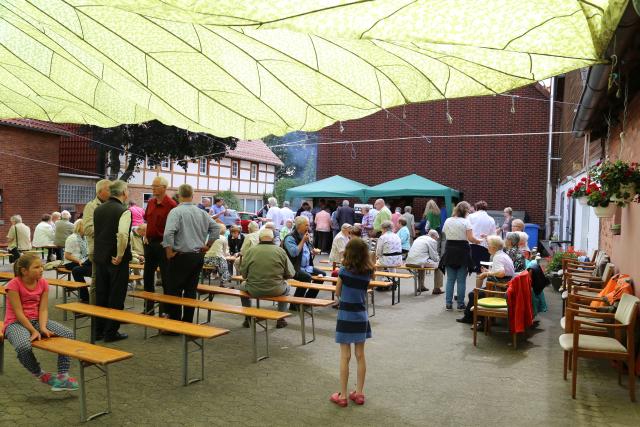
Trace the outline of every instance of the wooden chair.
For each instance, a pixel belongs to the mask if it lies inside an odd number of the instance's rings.
[[[634,333],[637,314],[637,305],[640,301],[637,297],[625,293],[621,298],[616,314],[579,311],[572,308],[567,308],[568,314],[595,319],[605,319],[614,320],[615,323],[598,323],[573,317],[570,328],[571,333],[565,333],[559,337],[559,342],[564,352],[563,376],[566,381],[568,364],[571,363],[572,377],[572,399],[576,397],[577,372],[578,370],[577,361],[579,357],[594,358],[602,358],[619,361],[619,382],[621,382],[622,366],[622,361],[626,362],[629,374],[629,393],[631,401],[635,403],[635,362]],[[587,326],[604,327],[613,332],[615,337],[603,336],[596,336],[586,329]],[[626,332],[626,345],[622,343],[622,331]]]
[[[508,318],[507,293],[505,292],[489,290],[483,290],[476,288],[474,289],[473,324],[473,344],[477,347],[477,324],[480,317],[485,317],[484,326],[485,335],[489,335],[491,318]],[[514,349],[517,347],[517,335],[512,332],[512,337]],[[480,290],[485,294],[485,298],[479,298]]]

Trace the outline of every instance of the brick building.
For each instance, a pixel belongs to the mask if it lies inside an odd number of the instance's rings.
[[[364,118],[342,123],[343,131],[338,123],[319,131],[320,142],[371,140],[386,139],[386,141],[348,144],[322,145],[318,146],[317,178],[321,179],[337,174],[369,185],[373,185],[414,173],[460,191],[468,201],[487,200],[490,210],[500,210],[507,206],[527,212],[529,221],[544,226],[547,159],[549,111],[548,93],[541,85],[532,85],[513,92],[519,99],[501,95],[450,100],[447,108],[454,121],[449,125],[446,117],[447,105],[444,101],[409,105],[379,112]],[[524,133],[529,132],[541,133],[540,135],[488,137],[461,137],[457,135]],[[416,199],[413,205],[420,215],[426,200]],[[423,138],[418,135],[441,136],[446,138]]]
[[[2,167],[0,174],[0,241],[4,241],[10,225],[10,217],[15,214],[20,214],[25,224],[33,230],[43,214],[58,210],[58,167],[61,136],[69,135],[63,128],[52,124],[33,120],[7,119],[0,121],[0,156]]]

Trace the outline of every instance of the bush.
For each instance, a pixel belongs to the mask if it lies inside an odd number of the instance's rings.
[[[568,258],[577,259],[578,253],[572,250],[567,252],[560,251],[556,251],[549,261],[547,268],[547,272],[550,273],[555,272],[562,269],[562,258]]]
[[[232,191],[222,191],[217,194],[216,197],[224,199],[224,203],[227,208],[238,211],[242,210],[239,199],[236,196]]]

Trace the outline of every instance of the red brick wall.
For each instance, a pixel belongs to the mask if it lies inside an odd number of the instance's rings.
[[[429,143],[408,126],[417,129],[422,135],[458,135],[500,133],[544,132],[548,130],[548,99],[536,88],[532,86],[517,90],[515,94],[538,99],[534,100],[519,99],[515,101],[515,114],[510,113],[512,99],[502,96],[477,97],[449,101],[449,109],[454,124],[449,124],[446,119],[446,102],[436,102],[405,106],[403,120],[403,107],[392,109],[389,115],[383,111],[361,119],[342,123],[345,129],[341,134],[339,123],[319,131],[320,142],[407,137],[416,137],[415,139],[356,143],[352,144],[318,145],[317,178],[322,179],[336,174],[371,185],[415,173],[463,192],[466,200],[473,202],[483,199],[487,201],[491,210],[510,206],[515,210],[525,210],[530,216],[531,222],[544,226],[547,135],[481,138],[467,137],[435,138]],[[416,217],[422,213],[423,202],[416,206]]]
[[[4,222],[0,227],[0,241],[5,242],[5,237],[10,225],[10,217],[15,214],[21,214],[24,223],[30,227],[32,231],[39,221],[43,213],[49,213],[58,209],[58,178],[59,146],[60,136],[0,125],[0,162],[3,166],[0,170],[0,187],[3,191],[3,198],[1,218]],[[15,157],[9,154],[14,154],[51,163],[46,164]]]

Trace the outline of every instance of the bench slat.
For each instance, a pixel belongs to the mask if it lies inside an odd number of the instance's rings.
[[[242,297],[279,302],[284,302],[301,305],[324,307],[332,305],[335,301],[322,299],[285,296],[269,297],[265,296],[257,297],[252,297],[249,293],[240,290],[215,286],[200,284],[197,288],[198,292],[203,293],[207,293],[222,294],[230,296]]]
[[[290,316],[292,314],[277,311],[248,307],[241,307],[214,302],[197,300],[197,299],[179,297],[143,291],[137,291],[133,292],[129,292],[129,296],[135,297],[147,300],[209,310],[214,311],[241,315],[269,320],[279,320]]]
[[[67,356],[93,364],[105,365],[131,358],[133,354],[119,350],[101,346],[61,337],[54,337],[33,341],[32,346],[39,349]]]
[[[180,321],[147,315],[129,312],[81,303],[73,302],[74,303],[60,304],[56,305],[57,308],[68,311],[93,317],[98,317],[117,321],[123,323],[134,324],[151,328],[168,331],[193,337],[204,338],[214,338],[229,333],[229,330],[208,326],[199,325]]]
[[[393,285],[393,282],[381,281],[372,280],[368,283],[370,288],[375,287],[389,287]],[[337,277],[321,276],[312,276],[312,279],[315,280],[333,283],[337,283],[338,279]]]
[[[87,283],[71,281],[60,279],[48,278],[44,278],[49,285],[57,286],[67,288],[77,289],[82,288],[86,288],[89,286]],[[10,280],[14,278],[14,274],[10,272],[0,272],[0,280]]]

